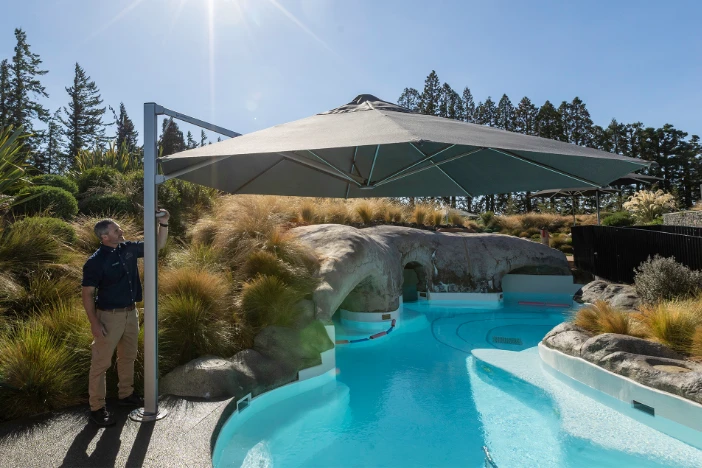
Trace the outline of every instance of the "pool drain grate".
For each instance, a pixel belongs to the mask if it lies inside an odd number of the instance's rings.
[[[493,336],[491,340],[495,343],[505,344],[516,345],[522,345],[523,343],[521,339],[519,338],[502,337],[498,336]]]

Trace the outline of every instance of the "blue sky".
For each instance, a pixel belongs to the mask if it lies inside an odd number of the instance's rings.
[[[300,118],[341,105],[361,93],[370,93],[394,102],[407,85],[421,90],[426,75],[433,69],[458,92],[469,85],[477,101],[507,93],[515,104],[525,94],[538,106],[548,99],[555,103],[578,96],[585,101],[595,122],[605,126],[613,116],[623,122],[641,121],[650,127],[670,123],[689,133],[702,134],[702,34],[700,30],[702,3],[694,1],[548,1],[280,0],[52,0],[5,3],[0,21],[0,58],[11,58],[14,43],[13,28],[23,27],[34,52],[39,53],[49,74],[42,79],[51,97],[44,102],[52,111],[68,102],[65,88],[72,80],[76,60],[96,82],[106,103],[116,108],[122,100],[142,134],[142,104],[148,100],[243,133]]]

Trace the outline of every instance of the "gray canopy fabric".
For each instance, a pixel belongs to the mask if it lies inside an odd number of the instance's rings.
[[[567,143],[520,134],[445,118],[418,114],[370,95],[360,95],[350,103],[333,110],[210,145],[175,154],[161,160],[163,173],[168,178],[176,177],[232,193],[354,198],[361,197],[465,196],[556,188],[600,187],[649,163]]]

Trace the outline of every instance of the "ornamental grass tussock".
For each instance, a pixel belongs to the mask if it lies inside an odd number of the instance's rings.
[[[0,413],[3,418],[10,419],[27,415],[36,414],[72,405],[81,401],[81,397],[76,390],[85,387],[85,370],[68,347],[52,336],[50,332],[36,322],[31,321],[18,326],[17,332],[3,338],[0,342],[0,374],[4,383],[0,388]]]
[[[702,323],[702,299],[685,301],[679,300],[664,302],[653,305],[647,305],[642,308],[641,313],[636,316],[644,326],[645,332],[648,338],[661,343],[682,354],[687,355],[692,353],[693,340],[697,329]]]
[[[640,324],[631,313],[614,308],[604,301],[598,301],[593,304],[577,310],[572,318],[572,322],[576,325],[589,331],[594,334],[613,333],[642,337],[645,333]]]

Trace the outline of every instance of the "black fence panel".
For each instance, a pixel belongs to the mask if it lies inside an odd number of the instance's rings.
[[[623,228],[599,226],[573,226],[571,230],[575,264],[578,268],[614,282],[633,283],[634,269],[649,258],[657,254],[664,257],[670,257],[694,270],[702,270],[702,229],[673,226],[655,226]]]

